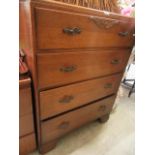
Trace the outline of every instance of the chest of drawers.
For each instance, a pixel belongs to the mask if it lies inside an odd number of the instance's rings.
[[[19,84],[19,154],[22,155],[26,155],[26,154],[31,152],[35,150],[36,148],[36,140],[34,126],[34,122],[32,106],[32,98],[31,83],[31,79],[28,77],[20,77]]]
[[[37,130],[38,143],[39,151],[42,153],[46,152],[53,148],[60,137],[77,128],[91,121],[99,119],[102,122],[106,121],[108,118],[116,97],[117,91],[133,45],[134,45],[134,19],[130,17],[126,17],[111,13],[108,14],[103,11],[85,8],[48,0],[34,0],[28,1],[20,1],[20,47],[25,51],[28,65],[30,69],[33,80],[35,103],[35,107]]]

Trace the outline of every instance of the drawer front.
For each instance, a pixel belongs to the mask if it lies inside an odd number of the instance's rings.
[[[29,87],[25,87],[27,88],[20,88],[19,93],[19,110],[20,116],[26,115],[32,113],[32,101],[31,92],[31,88]]]
[[[123,74],[118,74],[116,75],[110,76],[93,80],[91,80],[84,82],[79,83],[53,89],[41,92],[40,95],[41,119],[43,119],[42,120],[55,115],[80,106],[96,100],[112,94],[116,92],[118,88],[122,75]]]
[[[33,116],[32,114],[27,114],[29,115],[25,115],[21,117],[19,117],[19,136],[24,136],[24,135],[32,133],[34,131]]]
[[[23,137],[19,139],[19,155],[26,155],[31,152],[35,150],[36,149],[36,145],[35,134],[34,133]]]
[[[97,102],[95,103],[79,109],[68,113],[55,118],[48,121],[44,122],[41,124],[42,132],[42,143],[45,143],[58,138],[76,128],[77,128],[86,123],[96,119],[110,112],[111,109],[113,105],[115,98],[115,96],[108,98]]]
[[[76,52],[67,52],[47,54],[38,54],[37,60],[38,66],[38,78],[39,88],[43,88],[50,87],[59,86],[64,84],[68,84],[74,82],[85,80],[114,73],[121,72],[125,69],[126,64],[130,55],[130,50],[104,50],[102,51],[98,51]]]
[[[76,13],[64,11],[50,9],[36,8],[35,12],[36,16],[36,26],[37,48],[40,49],[57,49],[63,48],[61,49],[74,48],[79,48],[106,47],[129,47],[133,46],[134,40],[133,33],[133,27],[134,23],[131,23],[114,19],[104,18],[106,17],[100,17]]]

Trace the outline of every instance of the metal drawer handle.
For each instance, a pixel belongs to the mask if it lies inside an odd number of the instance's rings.
[[[121,62],[117,59],[113,59],[111,62],[111,64],[115,64],[113,65],[118,64]]]
[[[59,129],[63,129],[63,130],[68,128],[69,126],[69,122],[67,121],[65,121],[61,123],[58,127]]]
[[[119,32],[118,35],[124,37],[128,35],[130,33],[128,32]]]
[[[70,65],[72,66],[64,66],[60,68],[60,71],[63,72],[72,72],[76,70],[78,68],[74,65]]]
[[[101,111],[105,111],[106,110],[106,106],[105,105],[101,105],[98,110]]]
[[[112,83],[108,83],[104,85],[104,87],[105,89],[112,88]]]
[[[72,28],[66,27],[68,28],[64,28],[63,31],[63,32],[67,34],[72,35],[80,34],[81,33],[81,29],[77,27],[73,28]]]
[[[70,95],[66,95],[58,101],[60,102],[58,103],[67,103],[71,102],[74,98],[74,97]]]

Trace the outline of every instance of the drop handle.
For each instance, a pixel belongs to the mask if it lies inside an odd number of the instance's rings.
[[[108,83],[104,85],[104,88],[107,89],[112,88],[112,83]]]
[[[101,105],[98,110],[98,111],[102,111],[102,112],[106,110],[106,106],[105,105]]]
[[[59,102],[60,103],[64,103],[62,104],[69,103],[74,99],[74,96],[70,95],[66,95],[60,99]]]
[[[64,130],[68,128],[69,126],[69,122],[67,121],[65,121],[61,123],[58,127],[58,129]]]
[[[128,35],[130,33],[126,31],[127,32],[119,32],[118,35],[122,37],[124,37]]]
[[[111,64],[115,65],[120,63],[120,60],[116,59],[113,59],[111,62]]]
[[[72,35],[80,34],[81,33],[81,29],[77,27],[72,28],[66,27],[68,28],[64,28],[63,31],[63,32],[67,34]]]
[[[76,70],[78,68],[74,65],[69,65],[71,66],[62,66],[60,69],[61,72],[66,72],[64,73],[71,72],[72,72]]]

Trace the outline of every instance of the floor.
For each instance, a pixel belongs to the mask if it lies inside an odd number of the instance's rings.
[[[127,89],[122,86],[121,86],[119,90],[117,98],[115,103],[114,108],[107,123],[103,124],[101,124],[98,122],[93,122],[67,135],[61,139],[58,143],[56,148],[45,155],[134,155],[134,117],[135,112],[134,103],[134,94],[132,94],[130,98],[126,97],[128,96],[128,89]],[[40,153],[36,152],[31,154],[32,155],[40,155],[38,154]]]

